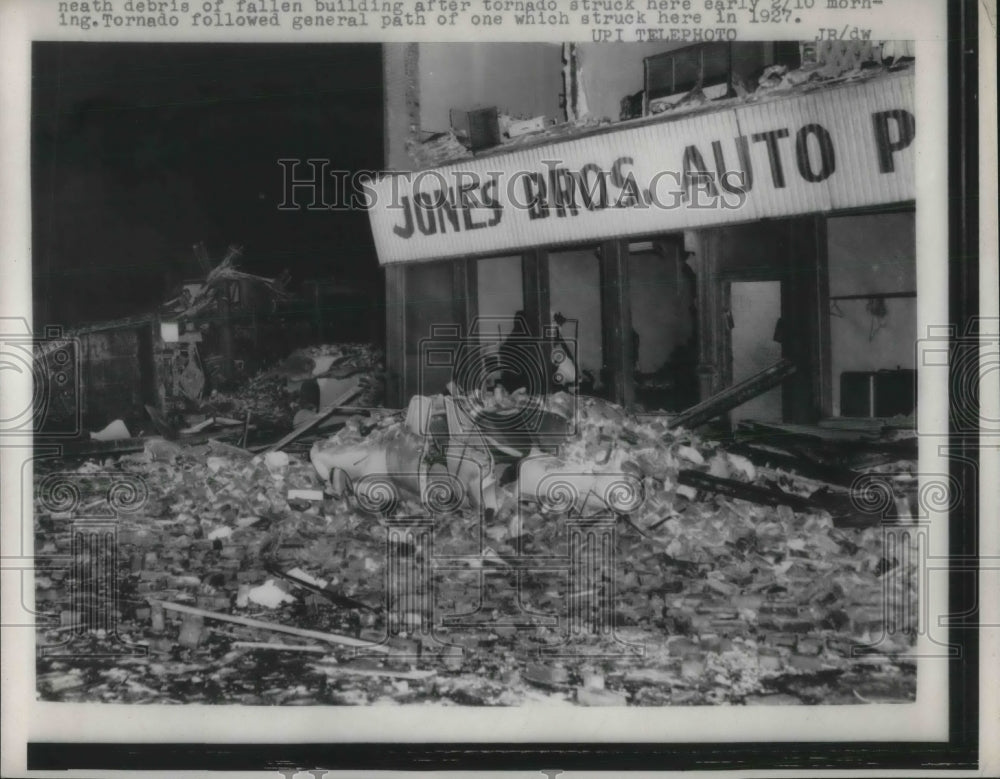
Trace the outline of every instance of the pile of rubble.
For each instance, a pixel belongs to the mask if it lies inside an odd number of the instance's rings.
[[[39,628],[39,692],[47,700],[279,703],[441,702],[507,705],[539,700],[594,705],[653,705],[691,703],[836,703],[914,699],[915,667],[907,656],[915,631],[915,559],[879,522],[838,524],[829,513],[751,502],[687,485],[687,473],[806,498],[816,485],[793,474],[759,466],[688,430],[638,420],[608,402],[554,395],[541,400],[500,394],[458,407],[477,420],[534,408],[565,423],[564,435],[523,439],[486,432],[478,439],[456,434],[455,398],[417,398],[406,414],[383,410],[353,417],[336,435],[313,446],[311,459],[279,451],[257,454],[213,441],[190,447],[158,441],[141,453],[36,475],[36,549],[41,556],[70,554],[88,502],[59,502],[58,480],[75,484],[76,496],[110,491],[118,482],[136,482],[133,502],[117,515],[117,628],[93,631],[83,567],[41,571],[36,579],[36,604],[52,620]],[[451,475],[471,491],[434,500],[433,493]],[[88,658],[86,649],[111,642],[119,656]],[[346,470],[329,464],[347,450],[354,453]],[[905,477],[896,477],[899,496],[905,496]],[[406,589],[393,584],[406,571]]]
[[[281,376],[264,372],[254,377],[244,384],[230,391],[214,390],[199,405],[200,412],[214,415],[218,414],[238,419],[245,419],[248,415],[254,423],[272,429],[287,429],[292,425],[297,397],[287,391],[287,381]]]
[[[384,398],[384,356],[381,350],[369,344],[339,343],[318,345],[296,350],[285,359],[233,391],[214,391],[202,404],[202,410],[242,419],[248,416],[269,430],[287,430],[292,428],[297,413],[305,407],[317,411],[324,406],[322,394],[305,398],[301,389],[305,382],[314,382],[319,393],[321,384],[348,380],[360,384],[360,391],[355,401],[356,406],[377,407],[382,405]]]
[[[811,44],[811,57],[793,69],[783,65],[770,65],[748,78],[734,77],[730,89],[721,97],[708,97],[703,88],[702,77],[688,93],[650,99],[648,108],[650,116],[666,113],[678,115],[708,107],[725,107],[750,103],[776,94],[800,92],[818,87],[876,78],[885,73],[913,68],[914,50],[910,41],[827,41]],[[484,151],[490,154],[498,149],[510,150],[571,138],[614,123],[608,117],[597,117],[585,112],[558,123],[543,122],[538,129],[503,139],[500,144]],[[466,147],[452,129],[423,139],[408,139],[407,151],[417,168],[434,167],[476,157],[477,153]]]

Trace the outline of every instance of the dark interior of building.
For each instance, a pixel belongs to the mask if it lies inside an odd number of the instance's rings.
[[[272,45],[96,44],[52,42],[34,45],[32,92],[32,192],[35,327],[54,323],[68,327],[138,315],[154,309],[185,280],[203,275],[191,247],[203,242],[211,259],[221,259],[230,244],[242,245],[241,269],[271,277],[287,270],[297,291],[308,281],[351,290],[352,305],[342,302],[327,314],[356,341],[377,338],[383,317],[374,315],[383,290],[365,213],[359,210],[279,208],[285,198],[285,171],[278,160],[328,159],[331,171],[379,170],[384,157],[381,54],[379,45]]]

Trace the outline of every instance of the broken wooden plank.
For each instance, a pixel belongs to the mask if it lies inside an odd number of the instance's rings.
[[[763,421],[742,421],[739,426],[740,438],[750,436],[787,450],[794,454],[801,454],[796,449],[806,446],[824,459],[854,470],[867,470],[878,465],[897,460],[915,460],[917,456],[917,444],[919,439],[915,436],[896,439],[882,437],[850,430],[827,429],[815,426]]]
[[[298,628],[236,615],[230,615],[176,603],[154,599],[149,599],[150,605],[160,605],[163,609],[241,625],[247,627],[276,632],[324,641],[335,644],[366,649],[375,652],[386,654],[390,651],[386,646],[344,635]]]
[[[818,420],[817,425],[822,428],[841,430],[849,430],[858,431],[871,434],[880,435],[885,427],[885,423],[881,418],[861,417],[832,417]]]
[[[237,420],[217,416],[208,418],[200,422],[183,429],[179,431],[180,438],[185,440],[191,436],[202,432],[214,426],[225,427],[232,427],[238,425],[243,425],[244,423]],[[249,426],[249,412],[246,424]]]
[[[678,473],[678,484],[762,505],[773,506],[786,505],[794,511],[805,512],[827,511],[837,527],[868,527],[876,525],[888,518],[879,513],[866,513],[859,511],[852,502],[850,494],[845,492],[834,493],[822,488],[805,497],[785,492],[775,487],[765,487],[710,475],[699,471],[683,470]]]
[[[360,383],[342,393],[325,409],[312,419],[297,428],[276,442],[264,448],[265,453],[278,451],[319,425],[335,413],[347,402],[362,392]]]
[[[812,425],[756,420],[748,420],[745,425],[753,429],[764,430],[773,438],[778,436],[791,437],[803,437],[831,443],[849,443],[874,442],[880,438],[880,431],[866,430],[845,428],[841,429]]]
[[[247,444],[251,425],[250,424],[252,415],[251,410],[247,409],[241,437],[238,443],[239,447],[245,447]]]
[[[179,431],[180,436],[185,436],[199,433],[211,427],[215,422],[215,418],[210,417],[198,423],[189,426]]]
[[[687,486],[759,504],[772,506],[787,505],[794,510],[803,511],[814,511],[822,508],[819,504],[806,498],[774,489],[710,475],[699,471],[681,470],[678,475],[678,483]]]
[[[757,374],[716,394],[669,419],[668,426],[672,428],[682,427],[694,428],[760,395],[778,385],[796,372],[796,366],[788,360],[784,359]]]
[[[804,477],[843,487],[851,487],[858,477],[858,473],[847,468],[820,463],[805,457],[742,443],[727,443],[725,447],[727,452],[744,456],[757,466],[784,469],[798,474]]]
[[[324,500],[324,494],[322,490],[314,489],[289,489],[287,495],[287,500],[320,501]]]
[[[341,412],[349,414],[366,414],[370,415],[374,413],[380,416],[390,416],[407,412],[407,408],[389,408],[374,406],[360,406],[344,405],[339,408]]]
[[[273,642],[235,641],[232,646],[237,649],[265,650],[272,651],[311,652],[318,653],[327,653],[329,650],[323,647],[312,645],[296,645]]]
[[[376,613],[377,609],[363,602],[345,595],[336,590],[328,585],[321,586],[315,583],[306,580],[292,572],[282,570],[275,566],[264,566],[268,572],[311,592],[321,595],[335,605],[345,608],[357,609]]]

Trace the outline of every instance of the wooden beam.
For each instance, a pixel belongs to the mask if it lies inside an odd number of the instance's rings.
[[[600,250],[601,308],[603,355],[603,364],[610,369],[612,387],[611,400],[630,408],[634,403],[635,393],[631,308],[629,288],[629,255],[626,241],[610,240],[602,243]]]
[[[713,476],[707,473],[691,470],[680,470],[677,477],[678,483],[698,490],[720,494],[728,497],[771,506],[787,505],[795,511],[811,512],[824,508],[819,503],[798,495],[785,492],[777,487],[764,487],[732,479]]]
[[[384,645],[375,643],[339,634],[303,629],[241,616],[215,612],[186,605],[155,599],[149,599],[151,605],[158,605],[167,610],[240,625],[245,627],[309,638],[339,645],[361,648],[386,655],[390,650]]]
[[[309,431],[317,427],[341,408],[345,404],[362,392],[362,388],[359,383],[338,396],[331,404],[321,411],[313,418],[296,428],[276,442],[266,447],[265,452],[274,452],[278,451]]]
[[[675,416],[669,419],[669,428],[683,427],[694,428],[728,411],[782,383],[789,377],[796,373],[796,366],[785,358],[754,375],[720,392]]]
[[[261,650],[316,653],[326,654],[330,650],[323,647],[312,645],[293,645],[280,643],[270,642],[235,641],[231,646],[235,649]]]

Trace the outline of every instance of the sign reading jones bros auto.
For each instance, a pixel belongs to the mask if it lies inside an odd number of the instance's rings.
[[[915,198],[913,76],[908,73],[655,122],[405,175],[386,177],[370,187],[370,217],[380,261],[384,264],[467,255],[611,237],[655,233],[759,219],[907,201]]]

